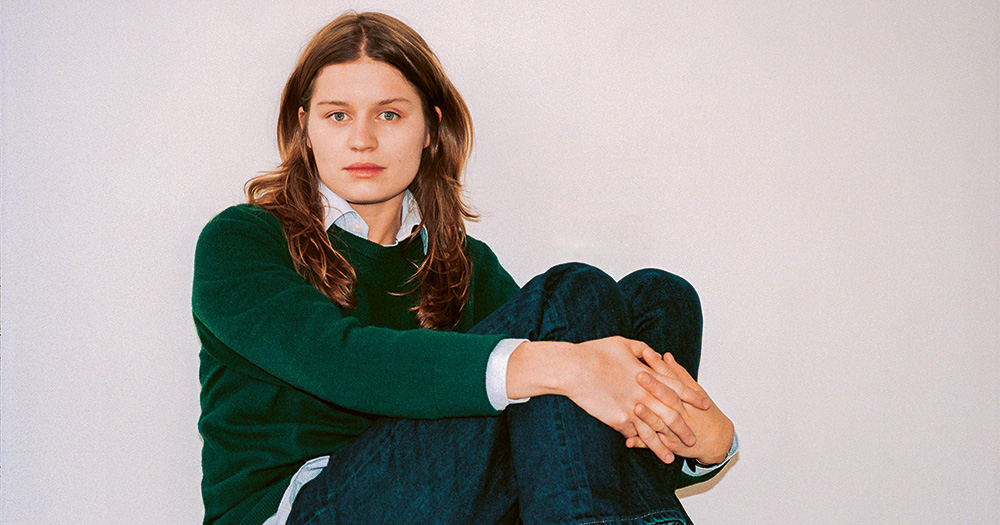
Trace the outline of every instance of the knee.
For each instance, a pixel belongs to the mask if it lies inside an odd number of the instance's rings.
[[[630,303],[633,312],[640,312],[649,310],[666,308],[686,315],[700,327],[702,320],[701,306],[698,294],[694,287],[685,279],[677,275],[658,269],[642,269],[629,274],[618,283],[626,299]]]
[[[613,279],[600,269],[585,263],[577,262],[567,262],[551,267],[545,274],[548,278],[563,281],[572,281],[595,282],[600,283],[609,281],[614,284]]]
[[[564,263],[550,269],[544,275],[544,286],[552,302],[558,302],[564,311],[573,312],[573,316],[582,321],[581,316],[597,315],[603,318],[625,320],[628,315],[628,307],[620,288],[615,280],[600,269],[581,263]]]
[[[580,262],[571,262],[557,265],[548,270],[544,275],[546,287],[551,290],[562,289],[568,290],[577,296],[591,294],[599,296],[611,296],[620,295],[620,290],[615,280],[598,268]]]

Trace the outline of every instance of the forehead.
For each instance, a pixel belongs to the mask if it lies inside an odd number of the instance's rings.
[[[353,62],[328,65],[321,69],[314,82],[312,102],[334,101],[357,105],[371,104],[390,99],[404,99],[415,104],[419,104],[420,96],[399,70],[388,64],[368,58],[364,58]]]

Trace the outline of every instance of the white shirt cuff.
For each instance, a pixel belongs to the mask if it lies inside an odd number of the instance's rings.
[[[507,369],[510,356],[520,344],[528,341],[525,339],[505,339],[500,341],[489,356],[486,369],[486,391],[491,405],[498,411],[504,410],[509,404],[526,402],[529,398],[515,399],[508,399],[506,385]]]
[[[738,437],[734,431],[733,442],[729,451],[724,461],[718,464],[706,467],[698,464],[692,459],[685,460],[682,465],[682,472],[691,477],[702,477],[722,467],[735,455],[739,448]]]

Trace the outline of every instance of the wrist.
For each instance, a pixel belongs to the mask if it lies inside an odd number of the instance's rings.
[[[694,458],[697,464],[704,467],[710,467],[716,465],[725,461],[732,446],[734,439],[735,430],[734,425],[731,420],[719,411],[719,415],[721,419],[718,430],[714,432],[709,445],[704,453]],[[711,410],[719,410],[716,406]],[[699,445],[703,438],[699,437]]]
[[[523,342],[514,350],[508,361],[506,381],[508,396],[515,399],[551,394],[568,395],[575,375],[573,368],[575,361],[569,357],[572,353],[572,343],[540,341],[538,342]]]

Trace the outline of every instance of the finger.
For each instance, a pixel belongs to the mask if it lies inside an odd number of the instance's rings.
[[[638,434],[634,425],[632,422],[626,422],[621,428],[616,430],[624,437],[628,438],[635,438]]]
[[[663,357],[662,361],[691,391],[696,396],[700,398],[700,402],[696,402],[685,398],[685,396],[681,396],[685,401],[692,405],[706,410],[712,407],[712,403],[710,398],[703,388],[697,383],[686,369],[678,363],[670,353],[666,353]]]
[[[635,406],[635,412],[638,417],[652,429],[658,433],[666,435],[673,434],[686,446],[691,447],[695,445],[697,441],[696,435],[684,419],[683,415],[667,407],[659,407],[659,410],[652,409],[644,404],[640,403]]]
[[[671,353],[666,353],[663,357],[663,362],[683,380],[695,387],[700,387],[684,366],[679,364]]]
[[[658,434],[649,427],[641,422],[636,422],[636,427],[639,433],[639,437],[648,448],[664,463],[668,464],[674,462],[674,455],[663,443],[659,438]]]
[[[645,444],[640,438],[636,437],[631,437],[626,440],[626,446],[629,448],[649,448]]]
[[[656,354],[656,352],[650,348],[647,344],[641,341],[626,339],[629,348],[633,354],[637,358],[642,358],[645,354],[648,351]]]
[[[648,347],[643,349],[643,353],[639,357],[655,370],[662,370],[666,367],[662,362],[663,358],[660,354],[651,348]]]
[[[675,379],[646,371],[640,371],[636,377],[638,384],[644,388],[647,392],[666,405],[678,407],[683,400],[677,390],[684,388]]]
[[[692,450],[679,440],[676,435],[658,433],[657,435],[666,447],[676,455],[682,455],[687,451]]]
[[[640,385],[652,395],[646,399],[644,407],[660,420],[658,423],[648,419],[643,419],[657,431],[667,433],[667,429],[672,432],[687,446],[693,446],[697,441],[696,435],[691,429],[691,418],[681,399],[673,389],[665,385],[652,376],[645,372],[640,372],[637,379]]]
[[[711,407],[711,401],[707,394],[681,365],[676,362],[671,354],[667,353],[661,356],[651,349],[643,354],[643,359],[651,369],[668,379],[665,383],[675,391],[682,400],[698,408],[705,410]]]

